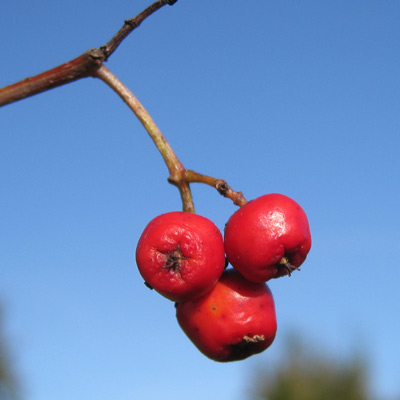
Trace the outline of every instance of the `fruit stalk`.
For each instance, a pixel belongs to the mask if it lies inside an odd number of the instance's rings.
[[[183,205],[183,211],[194,213],[194,206],[192,197],[188,182],[185,179],[185,169],[166,139],[145,108],[128,88],[106,67],[103,65],[96,70],[94,75],[103,81],[115,91],[135,114],[146,130],[162,156],[169,170],[170,175],[168,181],[176,186],[179,190]]]

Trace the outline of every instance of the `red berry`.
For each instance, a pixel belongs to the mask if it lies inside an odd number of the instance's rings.
[[[223,362],[241,360],[263,351],[271,345],[276,335],[277,326],[274,302],[271,292],[265,283],[253,283],[248,281],[234,269],[227,269],[224,273],[212,291],[204,296],[193,301],[184,302],[177,304],[177,319],[182,329],[193,343],[204,355],[216,361]]]
[[[140,238],[137,246],[136,257],[138,268],[146,283],[166,298],[176,302],[195,298],[203,295],[214,287],[225,267],[225,257],[223,239],[219,229],[208,219],[199,215],[186,212],[170,212],[156,217],[148,224]]]
[[[265,282],[272,278],[288,275],[303,263],[311,247],[311,236],[307,217],[300,205],[290,198],[280,194],[268,194],[251,201],[234,213],[226,224],[225,231],[225,249],[229,263],[249,280],[255,282]]]

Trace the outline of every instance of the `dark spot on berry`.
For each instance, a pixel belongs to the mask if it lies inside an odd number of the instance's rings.
[[[263,344],[261,343],[265,341],[265,335],[253,335],[249,334],[249,335],[243,337],[241,341],[235,344],[231,344],[229,347],[229,358],[225,361],[236,360],[242,360],[254,354],[260,353],[263,349]]]
[[[145,286],[151,290],[153,290],[153,288],[150,284],[145,281],[144,284]]]

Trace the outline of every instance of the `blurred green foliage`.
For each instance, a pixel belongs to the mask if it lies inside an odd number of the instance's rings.
[[[369,400],[373,399],[368,383],[368,364],[364,358],[358,355],[346,360],[338,360],[319,352],[315,352],[312,345],[306,345],[295,338],[295,340],[288,340],[286,356],[272,368],[262,368],[255,380],[254,391],[251,396],[255,400]]]
[[[14,374],[11,367],[11,362],[8,349],[4,335],[3,310],[0,306],[0,400],[15,400],[20,398],[18,392],[18,384]]]

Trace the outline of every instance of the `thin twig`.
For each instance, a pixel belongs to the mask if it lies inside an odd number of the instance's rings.
[[[104,55],[104,60],[107,60],[109,56],[113,53],[122,41],[135,29],[149,16],[162,7],[167,4],[172,5],[178,0],[158,0],[135,17],[125,21],[124,25],[122,27],[112,39],[106,44],[100,47]]]

